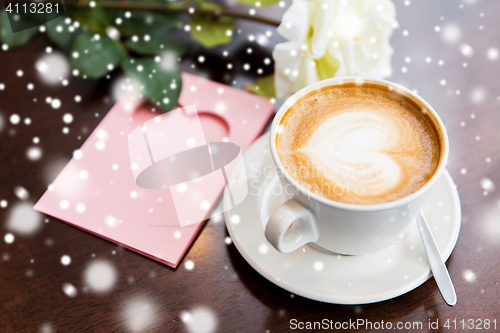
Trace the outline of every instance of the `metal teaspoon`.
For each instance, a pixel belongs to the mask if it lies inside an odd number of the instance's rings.
[[[449,274],[430,229],[422,211],[420,211],[415,217],[427,256],[430,267],[439,290],[443,298],[449,306],[454,306],[457,302],[457,296],[451,279]]]

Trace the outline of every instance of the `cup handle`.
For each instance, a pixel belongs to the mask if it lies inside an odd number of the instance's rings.
[[[315,216],[311,211],[293,199],[290,199],[281,206],[273,213],[268,222],[265,229],[265,235],[268,241],[281,253],[288,253],[293,251],[310,242],[314,242],[318,240],[319,234]]]

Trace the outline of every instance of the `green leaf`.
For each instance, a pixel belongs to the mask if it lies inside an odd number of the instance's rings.
[[[129,78],[138,82],[141,87],[141,94],[164,110],[166,112],[170,111],[177,103],[180,94],[182,83],[179,68],[174,67],[157,62],[152,58],[143,58],[139,59],[124,59],[121,64],[123,70]]]
[[[126,11],[117,10],[113,11],[110,11],[111,20],[116,23],[116,19],[120,19],[122,24],[116,24],[115,26],[121,34],[126,37],[138,36],[142,38],[145,35],[161,37],[167,35],[167,33],[173,29],[178,28],[182,26],[182,17],[176,13],[156,13],[148,11],[129,11],[130,17],[125,16]]]
[[[66,25],[65,20],[70,17],[68,15],[64,15],[46,23],[45,25],[47,29],[47,34],[52,41],[60,48],[66,52],[69,51],[75,38],[83,31],[79,28],[75,28],[71,23]]]
[[[316,68],[319,78],[322,80],[326,79],[331,78],[334,76],[340,65],[340,64],[339,60],[334,57],[327,51],[326,51],[324,56],[323,57],[319,59],[315,59]]]
[[[73,19],[79,22],[83,30],[94,33],[105,33],[107,28],[110,24],[110,20],[107,14],[98,4],[98,1],[95,7],[88,9],[78,9],[76,8],[71,11]]]
[[[206,14],[196,14],[196,13],[191,16],[190,23],[190,31],[191,37],[205,47],[210,48],[229,43],[232,39],[234,27],[234,18],[222,16],[217,18]],[[198,1],[199,7],[203,9],[223,9],[221,5],[215,3],[200,1]]]
[[[260,3],[260,7],[266,7],[275,4],[281,0],[237,0],[239,3],[250,6],[257,6],[258,1]]]
[[[167,52],[175,55],[179,57],[185,55],[189,49],[190,45],[186,40],[175,36],[166,35],[162,37],[152,37],[147,41],[142,38],[138,38],[135,42],[134,39],[129,39],[126,43],[127,48],[139,54],[146,55],[155,55]]]
[[[83,32],[76,37],[70,51],[70,57],[74,68],[78,70],[81,75],[85,75],[90,78],[98,78],[103,76],[116,67],[124,57],[124,52],[121,45],[104,34],[91,34],[87,32]],[[108,66],[112,66],[111,70]]]
[[[259,78],[252,84],[246,85],[244,86],[245,90],[249,91],[258,95],[268,98],[276,98],[275,87],[275,78],[274,74],[272,74],[267,76]]]
[[[38,32],[38,28],[36,27],[24,30],[14,33],[12,32],[12,28],[6,11],[2,10],[0,13],[0,39],[1,43],[7,45],[9,49],[11,49],[23,46],[29,42]],[[29,20],[28,15],[18,15],[20,21]]]

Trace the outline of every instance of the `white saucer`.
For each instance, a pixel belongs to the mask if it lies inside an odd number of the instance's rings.
[[[280,191],[281,187],[276,174],[268,146],[268,133],[254,143],[244,154],[249,194],[242,203],[224,213],[227,228],[234,244],[246,261],[262,275],[275,284],[297,295],[320,301],[341,304],[361,304],[377,302],[396,297],[416,288],[432,276],[416,224],[413,225],[403,239],[389,248],[376,253],[360,256],[343,256],[324,251],[311,245],[307,245],[289,254],[283,254],[274,249],[264,236],[264,228],[270,214],[288,198]],[[461,223],[461,214],[460,203],[456,187],[449,173],[446,171],[432,190],[424,207],[425,215],[444,259],[448,259],[457,241]],[[236,169],[230,177],[231,181],[237,181],[238,173]],[[223,198],[224,207],[230,207],[228,197]]]

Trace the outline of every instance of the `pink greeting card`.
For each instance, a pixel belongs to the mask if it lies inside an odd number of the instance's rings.
[[[220,167],[206,178],[205,183],[198,182],[196,194],[201,193],[195,204],[189,201],[194,197],[194,186],[177,185],[169,188],[168,184],[149,186],[137,180],[140,172],[134,169],[141,163],[141,171],[151,166],[160,155],[164,158],[186,149],[185,145],[199,147],[215,142],[236,143],[243,152],[259,135],[273,113],[274,105],[268,100],[252,94],[183,72],[183,88],[178,103],[181,109],[161,116],[143,108],[128,111],[123,102],[118,102],[109,112],[36,204],[35,209],[175,268],[202,226],[202,221],[207,218],[210,210],[216,203],[224,187],[223,170],[229,172],[231,168]],[[165,138],[158,139],[159,132],[151,130],[154,117],[166,122]],[[185,124],[193,105],[199,115],[191,123],[202,127],[202,135]],[[145,133],[145,143],[129,147],[129,135],[138,135],[138,128]],[[190,207],[188,216],[178,213],[186,206]],[[141,160],[140,154],[133,154],[140,151],[150,153]],[[183,137],[184,133],[194,133],[199,137]]]

